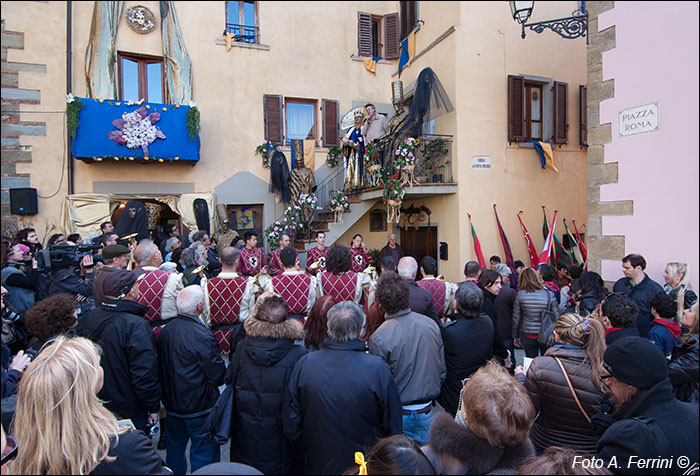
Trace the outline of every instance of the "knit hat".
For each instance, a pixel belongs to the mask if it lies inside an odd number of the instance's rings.
[[[139,273],[127,270],[119,270],[107,273],[103,282],[103,289],[105,296],[119,297],[128,293],[132,288],[136,282],[139,276]]]
[[[125,246],[117,244],[112,244],[114,245],[109,245],[105,247],[102,251],[102,259],[112,259],[119,256],[130,253],[130,249]]]
[[[603,366],[612,376],[629,385],[639,388],[649,388],[668,377],[667,360],[657,346],[648,339],[640,337],[626,337],[618,340],[609,345],[604,353]]]

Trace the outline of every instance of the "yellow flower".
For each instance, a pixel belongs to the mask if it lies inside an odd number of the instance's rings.
[[[128,160],[133,161],[134,159],[134,157],[128,157]]]
[[[178,159],[179,161],[179,156],[177,157],[176,157],[173,159],[177,161]]]
[[[178,103],[176,106],[175,104],[175,108],[179,108],[180,106]]]
[[[94,160],[98,161],[102,161],[103,159],[100,157],[98,157]]]
[[[149,157],[145,156],[144,159],[146,161],[150,160],[149,159]]]
[[[167,109],[168,108],[164,107],[163,106],[162,111],[167,111]]]
[[[150,105],[146,105],[144,106],[148,109],[150,109]]]
[[[159,162],[163,163],[165,161],[161,158],[159,158],[158,161]]]
[[[120,102],[116,102],[115,105],[115,106],[119,106],[122,104]]]
[[[97,100],[101,103],[102,103],[105,101],[102,99]]]
[[[115,156],[114,159],[116,161],[120,160],[119,159],[119,158]]]

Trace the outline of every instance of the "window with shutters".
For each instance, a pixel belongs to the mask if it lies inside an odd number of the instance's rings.
[[[263,99],[265,139],[277,144],[290,145],[292,140],[318,139],[318,101],[314,99],[297,98],[265,94]],[[339,145],[339,106],[337,100],[321,99],[321,109],[322,147],[330,147]]]
[[[400,34],[400,39],[402,40],[408,36],[413,31],[416,26],[416,23],[418,19],[417,15],[418,1],[400,1],[400,25],[401,29]]]
[[[583,146],[588,146],[587,139],[587,87],[583,85],[579,85],[579,90],[579,144]]]
[[[550,79],[528,75],[509,75],[508,80],[508,142],[543,141],[558,144],[568,144],[568,84]]]
[[[400,35],[399,13],[393,13],[382,16],[374,15],[367,12],[358,12],[358,27],[357,31],[358,43],[358,55],[365,57],[369,56],[377,58],[392,59],[398,58],[400,53]]]
[[[233,34],[236,41],[248,43],[259,43],[258,12],[257,1],[226,1],[226,29],[225,33]]]
[[[143,99],[148,102],[163,103],[164,94],[163,63],[163,59],[159,57],[118,53],[118,59],[119,67],[120,99],[136,101]]]
[[[293,98],[285,98],[285,112],[286,132],[285,143],[290,144],[292,140],[316,139],[316,100]]]

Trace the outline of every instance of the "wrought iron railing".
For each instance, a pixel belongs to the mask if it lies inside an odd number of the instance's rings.
[[[225,33],[230,33],[234,35],[233,39],[237,41],[254,44],[259,42],[259,28],[254,26],[245,25],[237,24],[231,24],[227,23]]]

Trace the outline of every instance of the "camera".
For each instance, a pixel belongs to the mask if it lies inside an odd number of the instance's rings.
[[[87,255],[92,255],[95,263],[102,260],[95,256],[104,247],[101,245],[95,245],[82,244],[78,245],[53,245],[37,253],[37,266],[39,271],[50,271],[64,269],[72,266],[79,267],[83,257]]]

